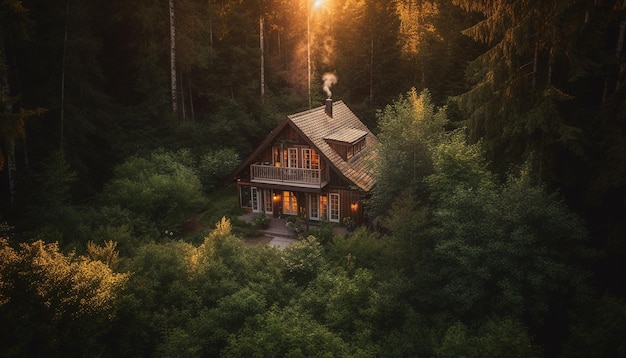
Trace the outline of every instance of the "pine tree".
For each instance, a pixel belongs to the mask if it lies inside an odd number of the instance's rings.
[[[584,26],[586,3],[566,1],[558,2],[532,1],[507,2],[494,0],[477,2],[466,0],[455,0],[452,2],[468,12],[476,12],[484,15],[483,19],[462,32],[477,42],[487,45],[488,49],[469,64],[468,77],[473,86],[469,91],[456,97],[457,102],[467,115],[467,124],[474,139],[483,138],[492,157],[501,162],[521,162],[536,153],[538,169],[545,175],[549,170],[551,153],[561,150],[579,151],[580,130],[560,111],[559,106],[574,98],[566,86],[569,79],[567,72],[557,70],[561,68],[570,69],[575,59],[569,57],[571,49],[575,47],[578,34]]]

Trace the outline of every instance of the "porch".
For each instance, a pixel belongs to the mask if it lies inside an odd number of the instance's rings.
[[[309,169],[303,168],[281,167],[271,166],[273,165],[252,164],[250,166],[251,182],[256,183],[292,185],[297,187],[316,188],[323,188],[327,183],[327,169]]]

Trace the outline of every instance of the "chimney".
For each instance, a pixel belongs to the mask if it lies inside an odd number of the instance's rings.
[[[333,106],[333,102],[331,98],[327,98],[329,99],[326,99],[325,108],[325,114],[331,118],[333,118],[333,114],[332,112]]]

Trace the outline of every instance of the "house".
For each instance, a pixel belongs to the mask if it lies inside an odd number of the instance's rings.
[[[275,217],[289,215],[301,215],[313,221],[327,220],[333,222],[342,223],[344,218],[350,217],[357,223],[362,223],[364,219],[362,201],[374,185],[374,179],[372,173],[372,160],[376,154],[378,140],[371,132],[342,101],[333,101],[328,99],[323,106],[287,116],[262,142],[234,173],[238,185],[240,206],[254,212],[271,214]]]

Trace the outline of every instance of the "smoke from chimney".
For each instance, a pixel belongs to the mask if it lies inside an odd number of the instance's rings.
[[[323,89],[326,93],[327,94],[327,98],[331,98],[332,94],[331,90],[330,89],[333,85],[337,83],[337,78],[335,74],[331,73],[326,73],[322,76],[323,84]]]

